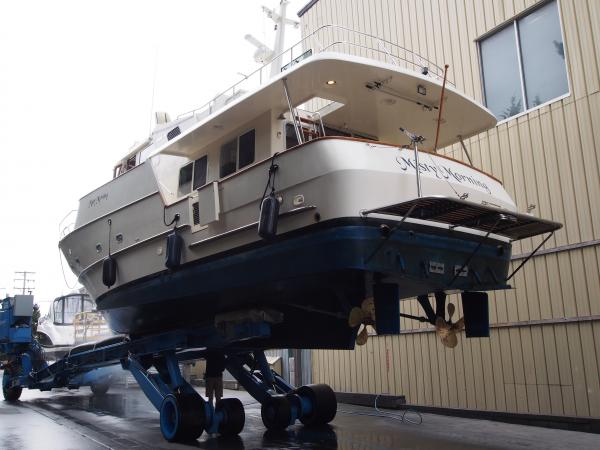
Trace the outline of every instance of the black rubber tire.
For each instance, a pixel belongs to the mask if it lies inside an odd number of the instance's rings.
[[[3,396],[6,401],[10,402],[14,402],[18,401],[22,393],[23,388],[19,386],[17,387],[8,388],[7,385],[11,377],[7,371],[5,371],[2,378]]]
[[[236,436],[242,432],[245,422],[245,411],[242,402],[236,398],[228,398],[226,399],[222,399],[217,402],[215,406],[215,411],[222,411],[224,414],[224,420],[219,424],[218,431],[223,436]]]
[[[91,390],[94,395],[97,396],[101,396],[106,395],[110,387],[110,383],[96,383],[91,385],[90,386]]]
[[[206,419],[205,402],[198,394],[169,394],[164,399],[160,409],[160,427],[164,438],[170,442],[183,442],[197,440],[203,432]]]
[[[283,395],[273,395],[261,405],[261,415],[263,423],[268,430],[282,430],[288,427],[291,421],[291,406],[289,400]]]
[[[18,401],[22,393],[22,387],[17,387],[7,388],[3,387],[3,395],[5,400],[9,402],[14,402]]]
[[[332,421],[335,417],[337,410],[337,400],[334,392],[331,387],[325,384],[313,384],[302,386],[296,390],[296,393],[302,397],[308,397],[313,405],[313,409],[310,414],[299,418],[304,425],[311,426],[315,426],[324,425]]]

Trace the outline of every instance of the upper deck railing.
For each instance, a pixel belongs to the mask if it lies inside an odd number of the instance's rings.
[[[180,114],[177,119],[193,115],[201,117],[207,117],[238,97],[251,90],[266,84],[271,78],[271,68],[274,63],[280,63],[282,72],[312,55],[327,51],[336,51],[383,61],[397,66],[411,69],[436,79],[442,80],[444,71],[442,67],[399,45],[379,37],[338,25],[323,25],[315,30],[259,68],[222,92],[200,107]],[[455,85],[450,81],[446,81],[450,84]]]

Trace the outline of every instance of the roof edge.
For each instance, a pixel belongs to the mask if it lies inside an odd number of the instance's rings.
[[[297,16],[300,17],[301,17],[313,7],[319,0],[311,0],[297,12]]]

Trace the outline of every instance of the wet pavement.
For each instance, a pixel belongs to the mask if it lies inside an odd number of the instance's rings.
[[[387,417],[379,417],[374,409],[340,404],[337,416],[330,426],[312,430],[299,424],[279,433],[266,432],[260,417],[260,406],[244,391],[226,391],[225,397],[239,397],[246,408],[246,424],[241,436],[234,438],[211,437],[203,434],[199,440],[190,444],[170,444],[163,440],[158,423],[158,414],[138,387],[113,387],[105,397],[94,397],[86,387],[79,391],[57,390],[52,392],[24,391],[20,402],[13,405],[0,400],[0,449],[62,449],[192,449],[342,449],[346,450],[431,449],[592,449],[600,449],[600,435],[549,429],[480,420],[456,418],[424,413],[420,425],[403,422]],[[419,419],[415,415],[406,417],[415,420]]]

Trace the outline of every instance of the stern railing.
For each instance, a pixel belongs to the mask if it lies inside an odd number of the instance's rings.
[[[310,58],[312,55],[328,51],[334,51],[361,56],[417,71],[422,74],[439,80],[443,79],[444,69],[431,61],[404,47],[385,39],[364,32],[353,30],[343,26],[330,24],[321,26],[281,53],[242,79],[226,89],[198,108],[179,114],[178,119],[191,116],[196,116],[200,120],[209,116],[244,94],[269,82],[272,76],[271,71],[274,63],[280,66],[282,71],[286,70],[305,59]]]

